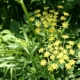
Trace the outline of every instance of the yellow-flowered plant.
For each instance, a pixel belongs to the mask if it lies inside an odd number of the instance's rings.
[[[68,12],[64,12],[61,14],[60,15],[59,10],[64,8],[62,7],[64,6],[60,5],[56,7],[59,9],[58,11],[57,11],[53,9],[51,9],[48,7],[44,7],[44,11],[43,12],[40,10],[39,9],[34,11],[34,16],[36,17],[31,16],[30,19],[30,20],[34,25],[34,31],[35,35],[40,36],[38,37],[42,43],[41,48],[39,48],[38,53],[40,54],[41,58],[41,60],[39,64],[45,68],[46,66],[47,68],[47,70],[51,72],[55,71],[53,70],[57,70],[62,67],[61,66],[62,64],[63,68],[67,68],[65,69],[68,70],[72,69],[75,66],[76,60],[74,59],[76,54],[76,49],[80,49],[80,45],[79,43],[75,49],[74,46],[76,45],[74,41],[69,39],[73,38],[69,35],[70,34],[65,33],[65,31],[69,26],[69,21],[68,19],[70,18],[70,14]]]

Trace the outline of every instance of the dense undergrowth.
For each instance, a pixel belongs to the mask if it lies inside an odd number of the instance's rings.
[[[24,0],[1,0],[0,3],[1,7],[0,8],[0,80],[80,80],[80,35],[80,10],[79,12],[80,4],[79,6],[80,1],[78,0],[34,0],[28,1]]]

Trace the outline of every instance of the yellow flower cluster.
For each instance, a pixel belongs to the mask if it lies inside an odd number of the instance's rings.
[[[61,25],[59,26],[62,26],[64,29],[68,27],[69,25],[66,21],[67,16],[69,16],[69,13],[67,12],[63,12],[63,14],[58,20],[59,11],[57,11],[53,9],[47,10],[50,8],[48,7],[44,7],[44,11],[42,13],[40,9],[35,10],[34,13],[34,18],[32,15],[29,20],[33,23],[34,23],[35,26],[39,28],[35,28],[35,30],[34,30],[36,34],[39,34],[43,32],[48,31],[48,32],[53,33],[54,32],[55,34],[55,28],[57,25],[58,27],[57,22],[62,21],[63,21]],[[56,6],[60,9],[63,9],[63,6],[61,5]]]
[[[34,12],[34,16],[36,17],[31,16],[30,18],[30,22],[31,20],[34,26],[34,30],[35,34],[43,36],[41,37],[40,37],[44,43],[43,44],[39,50],[40,51],[38,51],[41,56],[42,60],[41,58],[40,65],[44,67],[47,66],[47,68],[49,71],[58,70],[56,69],[60,68],[61,65],[64,65],[66,69],[69,69],[67,70],[71,69],[71,67],[75,64],[75,60],[72,58],[75,56],[75,52],[74,45],[75,45],[74,41],[68,39],[70,39],[70,36],[66,34],[64,34],[65,29],[68,28],[69,24],[67,20],[68,16],[69,18],[69,13],[67,12],[63,12],[63,13],[60,18],[59,14],[59,10],[58,11],[51,9],[48,8],[50,7],[44,7],[44,11],[42,13],[41,10],[35,10]],[[58,9],[63,9],[63,6],[62,5],[58,5],[57,7]],[[77,47],[78,48],[80,49],[80,44],[78,44]]]
[[[69,40],[66,44],[65,42],[65,46],[63,46],[64,43],[62,41],[58,40],[54,40],[54,43],[49,44],[51,43],[47,44],[47,45],[45,49],[46,50],[48,51],[43,51],[43,48],[41,48],[40,47],[39,52],[43,53],[43,59],[45,59],[45,56],[48,61],[45,61],[47,62],[43,64],[49,66],[47,67],[49,71],[57,70],[60,66],[59,64],[64,65],[65,65],[65,68],[69,70],[70,68],[71,70],[71,67],[75,64],[75,60],[70,58],[71,54],[73,57],[75,55],[75,51],[76,50],[72,49],[75,44],[73,44],[72,40],[71,43],[72,41],[71,45],[69,42],[70,42]],[[43,63],[41,59],[40,63],[42,65],[41,63]],[[67,36],[67,35],[66,34],[66,36]],[[41,51],[40,52],[40,50],[41,50]]]
[[[61,5],[56,6],[60,9],[63,9],[63,6]]]

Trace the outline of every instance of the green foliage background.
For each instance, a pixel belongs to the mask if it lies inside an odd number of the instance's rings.
[[[35,37],[32,38],[30,35],[30,34],[34,36],[32,33],[32,29],[25,29],[24,24],[27,24],[28,17],[25,16],[24,11],[21,5],[14,0],[0,0],[0,80],[43,80],[53,80],[53,79],[52,75],[49,74],[46,69],[43,69],[38,63],[41,58],[36,52],[40,46],[38,42],[36,41]],[[80,0],[23,0],[28,13],[31,14],[34,10],[39,9],[43,10],[44,5],[45,6],[48,6],[54,9],[56,8],[56,5],[62,4],[64,7],[63,11],[66,11],[70,13],[71,14],[70,25],[69,29],[67,29],[67,32],[74,35],[77,43],[78,42],[80,41],[80,7]],[[80,67],[79,69],[80,64],[80,60],[78,60],[75,71],[73,72],[76,74],[69,76],[72,77],[75,75],[75,78],[71,79],[70,80],[80,80],[76,78],[80,78]],[[56,79],[58,80],[61,80],[61,75],[58,74],[60,77]],[[69,80],[66,76],[65,80]],[[28,32],[27,34],[25,33]],[[25,45],[28,44],[27,46]],[[80,50],[79,53],[80,55]],[[20,0],[16,0],[18,1]],[[20,32],[21,30],[21,34]],[[31,23],[30,24],[31,26]],[[63,73],[64,75],[64,72]]]

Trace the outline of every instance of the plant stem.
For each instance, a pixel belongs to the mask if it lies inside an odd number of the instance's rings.
[[[20,3],[25,14],[28,21],[29,21],[29,15],[24,3],[23,1],[22,3]]]
[[[54,75],[55,74],[49,74],[49,76],[50,80],[55,80]]]
[[[23,1],[20,3],[22,8],[24,12],[28,22],[31,27],[33,28],[31,21],[29,21],[29,14]]]
[[[13,72],[13,68],[10,68],[10,80],[12,80]]]

